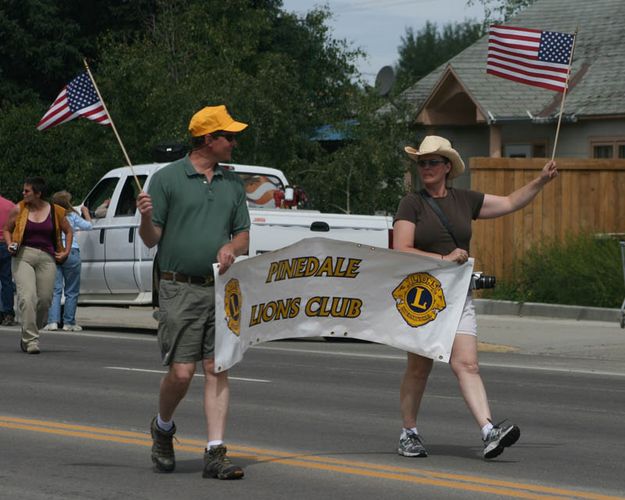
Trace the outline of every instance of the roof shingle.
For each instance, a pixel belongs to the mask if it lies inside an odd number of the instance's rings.
[[[600,115],[625,115],[625,4],[625,0],[539,0],[505,24],[513,26],[552,31],[571,32],[578,31],[572,65],[571,82],[565,106],[565,114],[574,114],[579,118]],[[555,96],[559,102],[559,93],[506,80],[486,73],[486,60],[488,39],[487,35],[429,74],[401,94],[402,98],[417,111],[430,95],[449,64],[480,107],[498,120],[528,118],[528,112],[534,116],[552,116],[560,110],[553,105]]]

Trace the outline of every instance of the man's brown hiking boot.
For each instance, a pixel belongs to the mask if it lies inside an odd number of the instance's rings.
[[[212,446],[212,447],[204,452],[204,461],[203,478],[216,478],[224,480],[237,479],[243,478],[244,472],[242,468],[232,463],[230,459],[226,456],[227,450],[226,446],[222,445]]]
[[[150,425],[151,434],[153,441],[151,455],[152,461],[157,472],[172,472],[175,468],[175,457],[173,445],[173,438],[176,431],[175,424],[170,431],[165,431],[159,428],[157,424],[157,419],[155,416]]]

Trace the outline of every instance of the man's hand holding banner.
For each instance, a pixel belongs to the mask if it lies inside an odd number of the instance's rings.
[[[217,371],[226,370],[242,359],[247,348],[258,343],[277,339],[322,336],[351,337],[382,343],[448,363],[455,334],[465,301],[473,267],[473,259],[462,265],[406,253],[324,238],[309,238],[279,250],[237,262],[223,275],[215,274],[216,314],[215,364]]]

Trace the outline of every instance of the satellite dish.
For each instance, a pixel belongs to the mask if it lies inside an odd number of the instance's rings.
[[[374,87],[378,95],[383,97],[388,95],[394,84],[395,80],[395,75],[394,71],[392,67],[387,65],[381,68],[377,74]]]

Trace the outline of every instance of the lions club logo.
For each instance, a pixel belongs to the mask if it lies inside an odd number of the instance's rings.
[[[242,298],[238,279],[231,279],[226,285],[224,291],[224,303],[227,325],[230,330],[236,335],[240,336],[240,326],[242,302]]]
[[[445,309],[446,305],[444,294],[439,280],[427,273],[413,273],[402,280],[392,294],[396,302],[396,307],[405,321],[412,327],[418,327],[435,320],[439,312]]]

